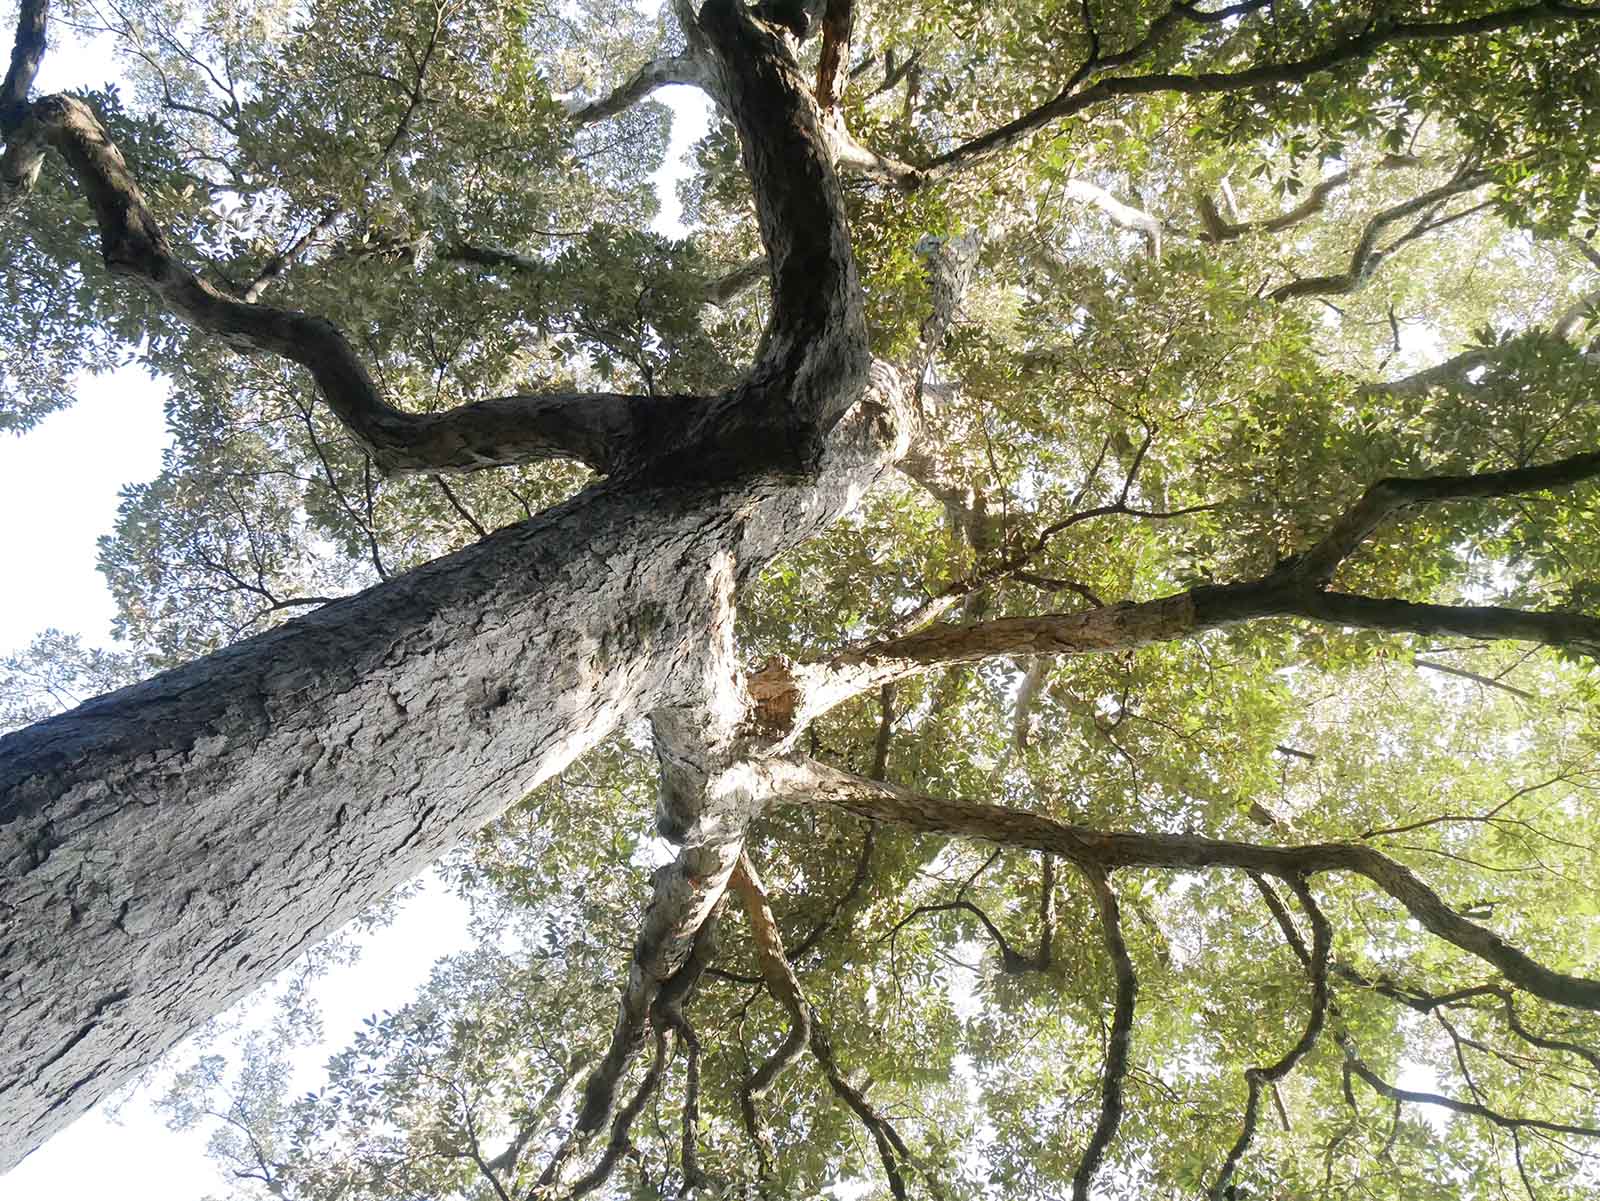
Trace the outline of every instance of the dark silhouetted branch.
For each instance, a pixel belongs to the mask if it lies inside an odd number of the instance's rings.
[[[1123,1091],[1128,1069],[1137,990],[1137,979],[1123,934],[1117,899],[1106,872],[1100,865],[1079,863],[1079,867],[1088,881],[1098,909],[1106,948],[1113,965],[1116,983],[1113,1019],[1108,1038],[1103,1074],[1099,1117],[1074,1175],[1072,1185],[1074,1201],[1088,1201],[1090,1188],[1119,1125],[1123,1112]]]

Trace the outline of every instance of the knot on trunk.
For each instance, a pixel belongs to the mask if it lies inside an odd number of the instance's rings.
[[[751,721],[759,730],[781,736],[791,730],[802,695],[801,688],[793,675],[793,662],[781,654],[768,660],[746,679],[746,690],[751,700]]]

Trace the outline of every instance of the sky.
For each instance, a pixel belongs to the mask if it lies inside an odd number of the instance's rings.
[[[113,601],[97,568],[97,539],[113,529],[121,488],[154,478],[170,440],[164,422],[165,385],[135,366],[101,376],[80,376],[75,382],[77,401],[23,436],[0,438],[0,562],[15,565],[11,586],[0,590],[0,655],[21,649],[46,627],[79,634],[86,645],[112,646]],[[227,1185],[203,1154],[209,1130],[170,1133],[152,1106],[170,1078],[170,1068],[162,1069],[115,1109],[100,1104],[0,1179],[3,1201],[58,1201],[62,1198],[114,1196],[120,1201],[196,1201],[207,1194],[226,1195]],[[435,960],[465,945],[466,906],[431,881],[386,928],[365,940],[359,962],[325,976],[314,990],[329,1038],[296,1058],[297,1088],[315,1088],[322,1063],[344,1045],[366,1015],[404,1003],[426,978]],[[654,177],[663,204],[654,228],[673,237],[685,235],[675,185],[687,170],[683,156],[708,127],[709,109],[699,92],[675,87],[660,95],[675,113],[667,163]],[[35,94],[102,82],[117,72],[104,46],[73,44],[56,29]],[[198,1048],[184,1043],[167,1063],[186,1063]],[[0,5],[0,29],[14,29],[14,8]],[[247,997],[233,1013],[252,1010],[261,1005]]]

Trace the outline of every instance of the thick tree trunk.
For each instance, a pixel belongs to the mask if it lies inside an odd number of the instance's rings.
[[[406,575],[209,657],[0,740],[0,1171],[153,1060],[186,1034],[610,733],[620,722],[664,706],[700,703],[709,685],[709,627],[728,594],[780,551],[813,535],[860,495],[904,442],[886,443],[877,403],[840,423],[816,477],[766,474],[719,486],[598,486],[557,510]]]
[[[629,479],[594,488],[560,508],[372,590],[0,742],[0,1172],[182,1037],[635,715],[744,710],[732,672],[731,605],[739,587],[777,554],[816,535],[907,451],[914,419],[906,380],[890,367],[872,366],[839,190],[800,71],[787,44],[733,0],[710,0],[685,29],[710,60],[739,132],[773,280],[773,316],[756,363],[738,388],[710,398],[533,398],[532,407],[551,419],[532,434],[521,400],[466,407],[443,420],[446,467],[567,453],[628,471]],[[428,430],[386,406],[342,336],[324,321],[221,299],[176,259],[116,148],[81,101],[51,97],[0,112],[8,147],[0,175],[30,178],[47,143],[60,151],[97,212],[107,261],[196,327],[304,364],[358,441],[390,427],[398,445],[439,457]],[[684,864],[737,847],[738,829],[711,837],[727,815],[667,771],[664,826],[689,843]],[[695,879],[666,888],[656,915],[664,957],[673,958],[674,932],[699,927]],[[28,94],[35,60],[22,55],[0,89],[8,103]],[[41,0],[26,0],[23,34],[44,17]],[[507,428],[535,440],[512,454],[501,442]]]

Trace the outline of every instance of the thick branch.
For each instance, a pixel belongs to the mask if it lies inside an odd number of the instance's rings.
[[[1236,623],[1268,617],[1298,617],[1325,624],[1403,633],[1531,641],[1600,657],[1600,619],[1577,612],[1535,612],[1501,607],[1435,605],[1327,591],[1295,576],[1292,569],[1239,584],[1208,586],[1143,602],[1125,602],[1084,611],[999,619],[970,625],[937,624],[911,634],[844,650],[828,659],[805,664],[770,664],[750,680],[764,719],[787,729],[790,746],[810,721],[861,692],[941,666],[1001,656],[1074,655],[1120,651],[1183,638]]]
[[[1097,207],[1116,227],[1145,234],[1148,240],[1152,254],[1159,258],[1165,230],[1159,218],[1119,199],[1105,188],[1084,179],[1068,179],[1062,186],[1064,192],[1069,198]]]
[[[582,127],[613,117],[648,97],[663,87],[676,84],[706,88],[710,74],[699,55],[687,53],[654,59],[642,64],[629,79],[604,96],[585,102],[568,102],[568,115],[574,125]]]
[[[815,94],[820,111],[825,116],[839,106],[849,76],[845,68],[848,62],[854,17],[854,0],[827,0],[822,19],[822,37]]]
[[[17,31],[8,71],[0,88],[0,132],[8,140],[25,114],[29,95],[45,52],[48,9],[48,0],[22,0],[19,10]]]
[[[716,52],[722,83],[740,136],[742,160],[754,187],[758,220],[772,280],[772,318],[751,376],[741,389],[741,406],[765,411],[768,422],[757,436],[772,439],[770,420],[782,416],[794,426],[796,448],[804,457],[818,436],[830,429],[843,410],[838,398],[847,392],[853,402],[867,381],[870,359],[861,294],[843,215],[843,199],[809,87],[785,38],[770,26],[755,20],[738,0],[708,0],[700,12],[700,27]],[[772,385],[782,381],[781,395],[772,396]]]
[[[1037,814],[974,802],[937,799],[847,773],[809,759],[787,760],[776,776],[781,798],[803,804],[824,804],[876,820],[899,823],[924,832],[977,838],[1000,845],[1057,853],[1075,864],[1097,866],[1105,870],[1133,867],[1197,870],[1228,868],[1277,876],[1292,881],[1325,872],[1348,872],[1362,876],[1402,905],[1425,930],[1499,969],[1511,982],[1553,1003],[1579,1009],[1600,1010],[1600,981],[1566,974],[1544,966],[1505,942],[1500,936],[1456,912],[1407,867],[1362,844],[1327,843],[1290,847],[1263,846],[1184,835],[1107,832],[1060,822]]]
[[[1080,863],[1080,869],[1088,880],[1100,916],[1104,940],[1115,971],[1116,986],[1113,1019],[1107,1042],[1107,1052],[1103,1071],[1101,1107],[1097,1123],[1075,1173],[1072,1184],[1074,1201],[1088,1201],[1090,1187],[1120,1123],[1123,1111],[1123,1091],[1129,1063],[1132,1027],[1137,991],[1137,979],[1123,934],[1117,898],[1104,869],[1097,865]]]
[[[741,1086],[740,1105],[746,1129],[756,1148],[762,1176],[771,1172],[772,1146],[763,1131],[755,1104],[803,1053],[811,1037],[811,1015],[796,976],[783,947],[782,939],[762,882],[748,856],[741,856],[729,885],[738,894],[749,918],[758,963],[769,994],[784,1009],[791,1027],[784,1040]]]
[[[92,111],[82,101],[63,95],[39,99],[29,109],[18,139],[29,146],[54,145],[75,173],[98,219],[107,268],[144,286],[184,321],[244,352],[267,351],[307,368],[336,416],[383,470],[390,472],[463,471],[557,457],[577,458],[603,472],[622,470],[660,446],[662,430],[704,401],[595,394],[502,397],[437,414],[407,414],[386,404],[346,337],[330,322],[306,314],[240,302],[225,295],[178,261],[121,155]]]

